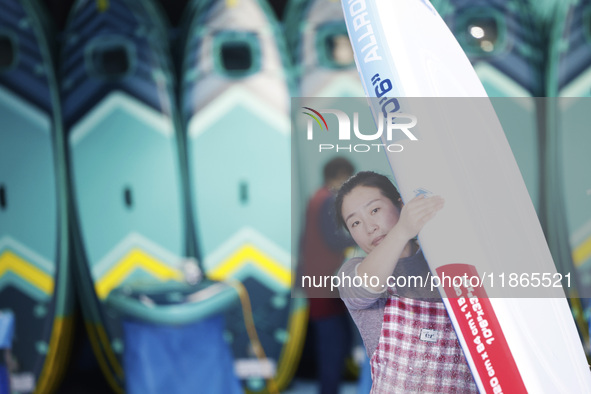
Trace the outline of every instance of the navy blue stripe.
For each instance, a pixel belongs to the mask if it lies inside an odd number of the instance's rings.
[[[562,37],[568,44],[567,51],[561,53],[558,72],[558,77],[559,89],[563,88],[588,69],[591,65],[591,42],[587,39],[585,30],[586,28],[583,19],[583,15],[590,5],[578,5],[572,8],[570,12],[568,21],[570,22],[566,27]]]

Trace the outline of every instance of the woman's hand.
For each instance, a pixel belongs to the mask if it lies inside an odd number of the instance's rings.
[[[409,240],[415,237],[427,222],[434,217],[437,212],[443,208],[444,202],[443,198],[438,196],[429,197],[427,198],[422,195],[412,199],[409,203],[403,206],[397,221],[380,243],[371,250],[366,257],[357,267],[357,274],[363,277],[363,275],[374,276],[378,278],[379,282],[377,286],[370,286],[371,290],[375,292],[383,292],[387,287],[387,280],[393,273],[397,263],[400,258],[410,256],[411,251]]]
[[[444,199],[439,196],[426,197],[423,195],[419,195],[403,206],[398,223],[394,227],[391,231],[395,229],[402,236],[409,240],[416,236],[427,222],[433,218],[439,210],[443,208],[444,204]]]

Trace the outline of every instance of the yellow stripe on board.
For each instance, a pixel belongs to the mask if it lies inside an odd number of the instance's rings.
[[[267,273],[280,283],[287,288],[291,287],[291,271],[283,267],[277,262],[250,244],[245,244],[228,258],[220,263],[218,267],[210,271],[208,275],[212,280],[223,280],[232,277],[233,274],[241,269],[245,265],[249,263],[258,267],[263,271]]]
[[[96,6],[98,11],[101,12],[105,12],[109,7],[109,0],[96,0]]]
[[[8,272],[12,272],[45,293],[51,295],[54,289],[54,279],[49,275],[12,252],[10,251],[6,251],[0,255],[0,278]]]
[[[576,248],[573,251],[572,255],[575,266],[579,267],[580,266],[591,257],[591,237],[589,237]]]
[[[226,6],[227,8],[231,8],[237,6],[238,4],[238,0],[226,0]]]
[[[53,393],[58,387],[65,373],[67,364],[69,359],[72,346],[73,338],[72,334],[74,326],[74,321],[73,316],[54,318],[52,333],[49,345],[49,351],[46,357],[41,374],[35,388],[35,394]]]
[[[139,268],[144,270],[163,281],[174,280],[183,280],[183,275],[181,271],[171,267],[153,257],[147,253],[139,249],[134,249],[119,261],[99,280],[95,283],[95,289],[99,299],[105,299],[112,290],[117,287],[134,271]]]
[[[289,338],[287,343],[280,357],[277,371],[276,380],[279,390],[283,391],[288,385],[294,376],[301,357],[306,336],[306,331],[309,315],[309,308],[307,306],[299,308],[291,314],[288,326]]]

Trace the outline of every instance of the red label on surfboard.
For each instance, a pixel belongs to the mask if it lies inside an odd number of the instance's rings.
[[[450,264],[436,269],[438,276],[442,281],[442,285],[447,296],[477,372],[484,387],[486,393],[496,394],[505,393],[527,393],[526,389],[495,313],[485,290],[482,286],[474,287],[470,284],[470,278],[479,277],[475,267],[467,264]]]

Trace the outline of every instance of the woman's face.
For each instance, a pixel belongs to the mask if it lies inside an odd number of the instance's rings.
[[[351,235],[359,247],[361,247],[366,253],[370,253],[384,238],[399,220],[400,211],[392,202],[389,198],[385,197],[377,187],[358,186],[353,189],[343,198],[342,211],[342,216]]]

